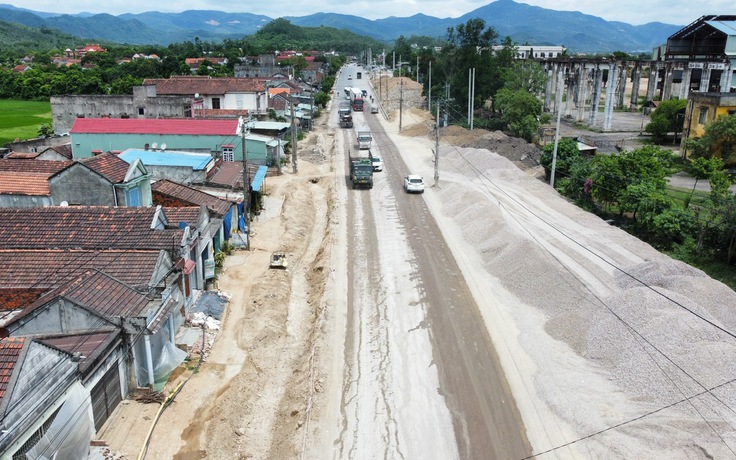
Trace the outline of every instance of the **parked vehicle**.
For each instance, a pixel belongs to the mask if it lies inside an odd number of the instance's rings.
[[[422,176],[416,175],[408,175],[404,177],[404,188],[407,193],[423,193],[425,188],[425,184]]]
[[[360,150],[370,149],[372,141],[372,136],[370,130],[359,130],[357,134],[358,145]]]
[[[353,190],[360,186],[364,186],[370,189],[373,189],[373,166],[369,151],[368,156],[362,156],[359,152],[357,156],[350,156],[350,177]]]

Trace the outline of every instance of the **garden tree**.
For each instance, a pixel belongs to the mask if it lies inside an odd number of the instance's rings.
[[[736,199],[730,190],[733,180],[723,169],[711,174],[709,178],[710,190],[707,198],[700,204],[691,206],[698,222],[698,234],[695,252],[698,257],[702,257],[707,245],[716,253],[726,253],[726,259],[730,265],[732,260],[736,235]]]
[[[495,70],[492,58],[492,47],[498,36],[497,32],[491,27],[486,28],[485,20],[477,18],[447,29],[447,46],[443,48],[441,53],[442,63],[450,88],[450,94],[457,112],[467,108],[469,89],[469,69],[475,69],[475,107],[479,107],[495,93],[494,87],[500,84],[499,72]]]
[[[413,61],[413,54],[411,44],[402,34],[396,40],[392,51],[396,60],[396,63],[399,64],[399,59],[403,62],[409,62],[410,66]]]
[[[37,133],[39,137],[48,137],[53,135],[54,133],[53,127],[49,124],[43,124],[39,126]]]
[[[329,94],[323,91],[318,91],[314,96],[314,101],[315,105],[325,109],[330,100],[330,98]]]
[[[510,90],[503,88],[497,92],[494,98],[494,106],[496,110],[501,112],[501,118],[509,131],[516,137],[520,137],[529,142],[533,141],[539,129],[539,118],[542,114],[542,101],[532,94],[524,90]]]
[[[730,115],[722,115],[710,123],[706,124],[703,136],[699,139],[694,140],[688,143],[688,146],[691,150],[691,156],[696,157],[709,158],[720,157],[724,163],[728,163],[733,159],[736,154],[736,116]]]
[[[139,86],[143,83],[143,79],[137,78],[131,75],[127,75],[114,80],[109,88],[109,94],[132,94],[134,86]]]
[[[671,249],[676,245],[681,245],[691,240],[696,233],[696,220],[693,214],[687,210],[670,207],[658,214],[654,215],[649,227],[649,241],[658,248],[665,249]]]
[[[558,141],[557,155],[555,163],[555,173],[556,177],[566,177],[570,176],[571,165],[577,162],[581,157],[577,142],[576,140],[569,138],[563,138]],[[551,143],[544,146],[540,159],[540,163],[543,167],[545,171],[547,181],[549,181],[551,174],[551,167],[553,159],[554,144]],[[584,186],[581,182],[580,187]]]
[[[657,143],[662,143],[666,137],[668,133],[682,132],[684,120],[684,116],[678,116],[679,113],[684,115],[687,104],[687,100],[673,99],[666,101],[662,101],[656,109],[652,112],[649,123],[645,126],[644,130],[652,135],[654,139]]]
[[[719,158],[709,158],[699,157],[692,160],[689,166],[690,173],[695,179],[690,195],[685,204],[685,208],[688,207],[697,186],[699,180],[704,179],[708,179],[715,174],[723,170],[724,166],[723,160]]]
[[[304,56],[294,56],[289,58],[282,61],[280,65],[289,66],[293,69],[293,73],[295,78],[302,78],[302,71],[308,67],[308,62]]]
[[[612,204],[617,203],[629,185],[637,185],[649,182],[655,189],[663,189],[666,184],[665,177],[671,173],[674,162],[671,152],[656,146],[646,146],[632,151],[624,151],[616,155],[599,155],[594,158],[593,175],[593,194],[595,199],[603,203],[606,209]],[[619,208],[619,212],[623,215],[624,209]]]
[[[644,181],[627,185],[616,197],[621,213],[629,213],[632,219],[639,224],[637,230],[640,232],[651,233],[653,229],[653,222],[655,217],[665,211],[670,210],[673,206],[673,201],[667,194],[663,183],[656,181]]]
[[[566,160],[565,165],[567,171],[565,175],[556,175],[555,185],[555,189],[574,201],[577,206],[590,211],[596,211],[597,207],[593,198],[592,191],[592,181],[591,177],[592,169],[592,163],[589,158],[579,155],[570,157]],[[567,145],[566,149],[571,149],[572,145]],[[577,150],[577,144],[573,147]],[[558,144],[558,151],[560,146]]]
[[[514,60],[510,67],[502,69],[503,85],[503,89],[514,90],[522,90],[533,95],[541,95],[545,89],[547,81],[547,75],[542,67],[537,61],[530,59],[524,59],[522,60]]]

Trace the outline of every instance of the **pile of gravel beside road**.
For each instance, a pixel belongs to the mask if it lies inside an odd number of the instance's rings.
[[[445,217],[450,219],[479,259],[479,268],[498,283],[494,298],[481,308],[512,319],[514,327],[505,331],[489,325],[502,361],[507,372],[517,373],[525,388],[513,387],[536,454],[553,448],[549,458],[733,458],[736,445],[736,338],[735,292],[696,269],[659,253],[648,245],[567,202],[549,187],[514,165],[533,155],[521,144],[511,147],[515,140],[478,139],[471,142],[487,149],[461,148],[442,149],[442,186],[436,190]],[[519,147],[519,155],[509,155]]]

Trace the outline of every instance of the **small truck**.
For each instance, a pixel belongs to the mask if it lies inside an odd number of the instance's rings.
[[[359,149],[362,150],[371,149],[372,136],[370,130],[359,130],[357,133],[357,137]]]

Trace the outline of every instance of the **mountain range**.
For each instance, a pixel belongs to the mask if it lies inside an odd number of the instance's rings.
[[[509,37],[516,43],[534,45],[563,45],[572,53],[609,53],[615,51],[631,53],[649,53],[655,47],[665,43],[669,36],[680,30],[682,26],[655,22],[637,26],[576,12],[557,11],[515,2],[511,0],[497,0],[457,18],[440,18],[419,14],[408,17],[391,17],[373,20],[345,14],[321,13],[299,17],[283,16],[293,24],[305,27],[327,26],[350,31],[386,42],[392,41],[402,35],[407,38],[413,35],[441,38],[446,36],[447,29],[479,17],[498,32],[500,38]],[[39,12],[0,3],[0,12],[3,21],[31,27],[55,29],[87,39],[133,44],[151,44],[164,45],[192,40],[196,37],[203,41],[220,41],[227,38],[236,39],[253,34],[274,18],[250,13],[231,13],[207,10],[190,10],[179,13],[151,12],[119,15],[82,13],[73,15]]]

